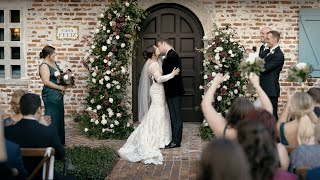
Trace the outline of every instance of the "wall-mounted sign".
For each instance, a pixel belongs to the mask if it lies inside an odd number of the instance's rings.
[[[57,39],[62,40],[78,40],[79,38],[79,27],[77,26],[57,26]]]

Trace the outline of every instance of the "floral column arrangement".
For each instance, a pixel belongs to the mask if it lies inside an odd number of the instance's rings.
[[[140,29],[139,24],[145,17],[145,12],[138,7],[137,1],[121,1],[115,0],[105,12],[100,15],[98,23],[98,27],[94,30],[94,36],[90,44],[90,48],[87,52],[85,59],[87,60],[85,64],[89,71],[89,95],[86,100],[87,104],[86,113],[80,123],[86,134],[90,136],[94,136],[100,138],[126,138],[133,130],[129,121],[132,119],[130,99],[127,93],[127,88],[130,83],[128,68],[132,59],[133,45],[137,38],[137,33]]]
[[[204,37],[203,39],[207,44],[204,49],[199,49],[204,55],[203,65],[204,69],[202,73],[204,85],[202,85],[198,88],[206,90],[211,84],[211,81],[217,73],[228,74],[226,82],[223,82],[217,91],[212,104],[218,112],[222,114],[225,118],[228,111],[229,107],[236,97],[245,95],[245,91],[247,87],[245,78],[243,78],[241,70],[239,66],[245,52],[245,48],[237,41],[234,38],[236,34],[235,30],[228,25],[227,27],[222,29],[217,27],[215,24],[211,39]],[[211,138],[214,136],[205,119],[199,129],[201,138],[206,140]]]

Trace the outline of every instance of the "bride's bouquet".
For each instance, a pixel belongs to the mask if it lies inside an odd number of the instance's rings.
[[[265,70],[264,67],[265,61],[259,57],[258,53],[256,52],[252,53],[249,53],[249,55],[245,60],[241,61],[240,65],[241,71],[249,75],[252,72],[258,75]]]
[[[62,72],[56,71],[54,72],[54,76],[57,77],[57,82],[59,85],[68,86],[74,86],[75,84],[75,77],[73,73],[72,73],[70,69],[66,70],[68,71]]]

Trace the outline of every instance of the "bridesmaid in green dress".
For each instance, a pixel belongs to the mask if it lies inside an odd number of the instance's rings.
[[[57,78],[54,74],[62,71],[61,70],[55,61],[55,48],[50,46],[45,46],[40,53],[40,58],[44,59],[40,66],[39,70],[40,76],[44,85],[42,92],[42,99],[44,103],[45,111],[45,115],[51,115],[51,125],[55,126],[58,132],[59,138],[62,144],[65,144],[64,113],[64,103],[63,94],[67,87],[57,84]]]

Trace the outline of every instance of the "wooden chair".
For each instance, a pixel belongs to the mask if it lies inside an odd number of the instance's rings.
[[[48,180],[49,179],[53,179],[54,171],[54,164],[55,156],[54,158],[55,152],[54,148],[50,147],[46,148],[21,148],[21,152],[23,157],[43,157],[43,158],[30,175],[27,179],[29,180],[33,178],[38,172],[41,168],[42,166],[43,168],[42,179]]]

